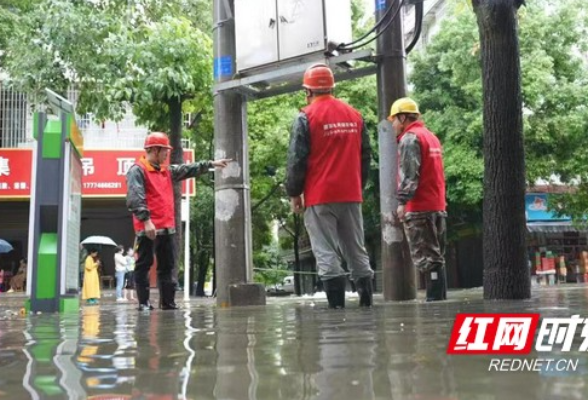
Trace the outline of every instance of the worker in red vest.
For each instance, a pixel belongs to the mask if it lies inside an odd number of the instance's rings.
[[[444,255],[445,251],[446,217],[445,181],[443,166],[442,147],[438,138],[428,130],[420,119],[420,114],[417,103],[409,98],[401,98],[393,103],[389,117],[398,141],[399,157],[399,176],[397,198],[398,202],[397,217],[404,225],[413,263],[418,270],[425,274],[427,301],[446,300],[445,264]]]
[[[364,245],[363,221],[361,205],[363,200],[362,193],[368,178],[371,150],[365,124],[359,112],[347,104],[335,98],[332,94],[335,83],[331,69],[323,64],[316,64],[307,69],[303,78],[303,84],[306,94],[307,106],[301,110],[293,125],[288,153],[286,189],[291,201],[292,210],[297,213],[304,212],[304,219],[317,265],[318,274],[323,283],[330,308],[345,308],[346,271],[341,267],[340,255],[344,258],[350,271],[351,279],[355,282],[360,300],[360,306],[370,307],[372,303],[373,283],[373,271],[370,267],[368,254]]]
[[[232,160],[226,159],[165,166],[171,148],[167,134],[159,132],[152,132],[146,138],[144,146],[146,154],[139,159],[127,172],[127,206],[133,214],[133,222],[136,235],[136,249],[137,257],[134,273],[139,310],[153,310],[149,300],[149,272],[154,260],[154,253],[157,258],[157,272],[160,297],[160,307],[165,310],[177,309],[175,298],[176,281],[171,274],[177,260],[172,236],[176,231],[173,187],[172,183],[204,174],[212,167],[224,168]]]

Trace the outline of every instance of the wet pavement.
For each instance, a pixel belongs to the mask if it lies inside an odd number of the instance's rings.
[[[18,311],[24,300],[24,296],[0,294],[0,399],[300,399],[357,400],[388,399],[428,400],[463,399],[588,399],[588,356],[575,345],[570,353],[530,354],[521,358],[532,359],[543,357],[577,360],[576,370],[558,371],[545,367],[529,372],[507,372],[489,371],[490,355],[447,355],[446,350],[456,313],[507,313],[540,312],[542,317],[569,317],[575,313],[587,318],[588,285],[537,288],[529,301],[483,301],[481,289],[450,292],[448,302],[427,304],[421,300],[399,303],[385,302],[377,295],[373,309],[358,309],[356,295],[349,296],[346,310],[327,310],[325,299],[303,298],[268,298],[268,306],[218,309],[213,299],[194,299],[180,311],[137,312],[134,304],[114,303],[112,293],[97,306],[84,306],[78,315],[49,315],[19,316]],[[575,343],[581,344],[583,338],[578,334]]]

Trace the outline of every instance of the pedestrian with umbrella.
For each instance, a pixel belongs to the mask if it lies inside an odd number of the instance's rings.
[[[0,239],[0,253],[8,253],[13,250],[13,246],[10,243],[3,239]]]
[[[82,299],[86,301],[88,305],[96,305],[101,297],[100,284],[100,280],[98,270],[101,264],[98,255],[98,250],[94,247],[90,247],[88,251],[89,253],[85,262],[85,268],[84,279],[82,289]]]

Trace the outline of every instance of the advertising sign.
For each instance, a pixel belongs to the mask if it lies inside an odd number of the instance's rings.
[[[66,186],[63,193],[63,205],[62,220],[61,224],[62,230],[61,242],[62,246],[61,257],[62,266],[61,285],[61,294],[73,293],[77,293],[79,286],[79,253],[81,214],[81,205],[82,165],[78,154],[74,146],[67,142],[65,144],[65,165],[69,165],[69,168],[65,168],[65,174],[64,181]]]
[[[31,187],[32,159],[33,153],[31,149],[0,149],[0,198],[26,198],[30,197]]]
[[[126,172],[144,153],[143,149],[123,150],[119,149],[113,150],[109,149],[91,150],[84,149],[84,155],[81,160],[82,184],[81,190],[83,198],[118,198],[126,196]],[[25,199],[30,197],[31,189],[32,149],[0,149],[0,199]],[[195,183],[192,178],[183,182],[182,192],[185,193],[188,189],[190,197],[195,195]],[[194,150],[184,150],[184,161],[190,164],[194,159]]]
[[[565,216],[557,217],[548,207],[548,194],[544,193],[530,193],[525,195],[525,211],[527,222],[542,221],[570,221],[570,218]]]

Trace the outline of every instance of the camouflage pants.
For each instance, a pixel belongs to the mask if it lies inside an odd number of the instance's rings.
[[[444,256],[445,252],[446,218],[446,212],[411,212],[406,214],[404,223],[404,227],[413,263],[418,270],[425,273],[435,267],[443,267],[445,264]]]

